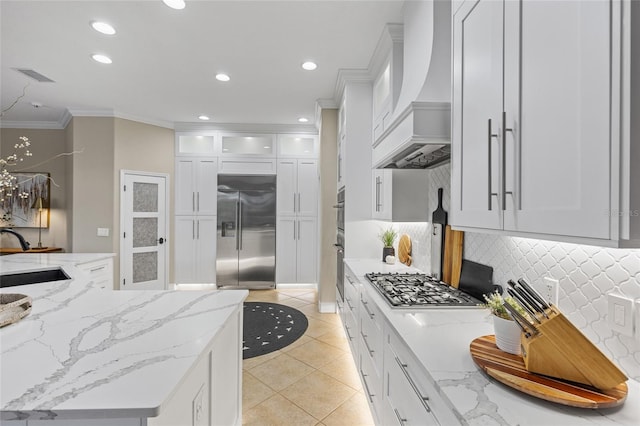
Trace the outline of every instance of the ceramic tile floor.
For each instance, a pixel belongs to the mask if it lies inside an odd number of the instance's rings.
[[[306,315],[310,325],[303,336],[292,344],[278,351],[243,361],[243,425],[288,425],[361,426],[374,425],[338,314],[322,314],[317,311],[316,290],[304,289],[285,289],[281,290],[262,290],[250,291],[247,301],[260,301],[278,303],[296,308]]]

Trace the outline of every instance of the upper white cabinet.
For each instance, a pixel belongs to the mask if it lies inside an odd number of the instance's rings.
[[[210,157],[177,157],[176,162],[176,198],[175,215],[216,215],[217,203],[217,159]]]
[[[372,60],[372,70],[374,74],[372,105],[373,121],[373,143],[382,135],[390,123],[394,106],[398,99],[402,82],[403,56],[403,26],[399,24],[387,24],[379,41]]]
[[[588,240],[604,245],[625,245],[619,241],[637,237],[639,233],[629,225],[632,219],[629,162],[639,154],[630,147],[625,113],[629,113],[625,76],[628,65],[620,46],[628,46],[622,28],[621,2],[612,1],[568,2],[506,1],[481,0],[464,2],[454,15],[454,76],[452,184],[452,225],[462,227],[504,230],[511,234],[532,235],[562,240]]]
[[[318,204],[318,189],[319,185],[318,164],[317,160],[307,159],[283,159],[278,161],[277,176],[277,210],[279,216],[288,215],[313,216],[317,216]]]
[[[232,133],[220,133],[221,156],[226,156],[231,155],[270,157],[275,157],[276,153],[275,135],[271,134]]]
[[[301,158],[317,158],[319,154],[318,136],[309,134],[277,134],[277,157],[280,158],[292,157]]]
[[[200,155],[211,156],[216,154],[217,148],[216,146],[217,136],[214,132],[206,132],[204,133],[176,133],[176,156],[187,156]]]
[[[382,169],[373,169],[372,174],[373,178],[372,197],[372,218],[374,219],[398,222],[423,222],[430,219],[427,190],[428,186],[428,172],[424,170],[404,170]]]

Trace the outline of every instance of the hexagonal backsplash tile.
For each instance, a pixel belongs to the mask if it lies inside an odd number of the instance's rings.
[[[523,277],[530,282],[537,282],[548,276],[560,280],[559,308],[574,324],[630,377],[640,381],[640,345],[633,337],[623,336],[611,330],[607,323],[607,293],[614,291],[634,299],[640,298],[640,249],[616,249],[478,233],[465,232],[464,258],[494,267],[494,282],[505,285],[507,280]],[[430,224],[410,224],[405,226],[412,238],[417,239],[419,249],[414,252],[414,266],[426,271],[430,271]],[[450,164],[431,170],[428,192],[430,211],[437,207],[437,189],[442,187],[444,195],[443,203],[445,210],[449,211],[450,187]],[[400,229],[404,229],[402,224],[396,224]]]

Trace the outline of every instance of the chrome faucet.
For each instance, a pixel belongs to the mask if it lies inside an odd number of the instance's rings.
[[[29,250],[30,246],[30,244],[25,240],[23,236],[16,232],[11,229],[2,228],[1,230],[0,228],[0,234],[4,233],[8,233],[13,235],[17,237],[20,243],[22,250],[25,251]]]

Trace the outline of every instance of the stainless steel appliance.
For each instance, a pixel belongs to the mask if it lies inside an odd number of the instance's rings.
[[[340,299],[344,302],[344,266],[343,262],[344,258],[344,213],[345,191],[344,187],[339,190],[337,197],[337,203],[334,207],[337,212],[337,225],[336,242],[334,245],[336,248],[337,268],[336,285]]]
[[[484,303],[474,297],[428,275],[419,273],[366,273],[366,278],[382,295],[393,308],[429,308],[476,307]]]
[[[218,287],[236,287],[254,289],[275,287],[276,219],[276,175],[218,175],[217,225],[217,238],[216,283]]]

